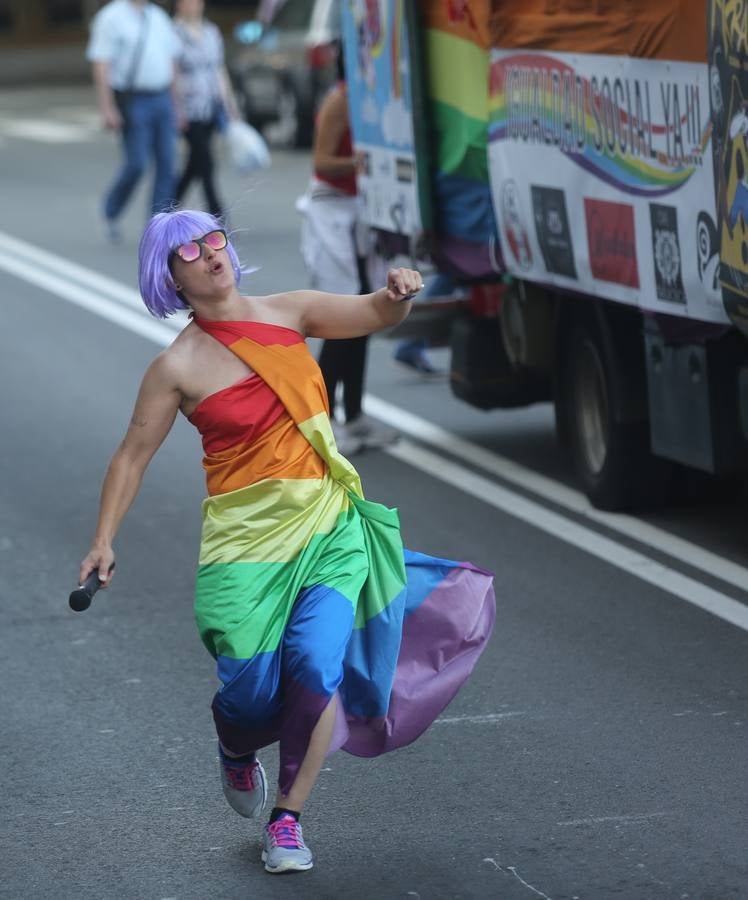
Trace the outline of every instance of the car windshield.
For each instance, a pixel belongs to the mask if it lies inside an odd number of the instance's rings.
[[[271,27],[286,30],[306,30],[311,16],[314,0],[287,0],[272,20]]]

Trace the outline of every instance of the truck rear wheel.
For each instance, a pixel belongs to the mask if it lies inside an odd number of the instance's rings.
[[[652,456],[649,445],[649,428],[647,422],[622,422],[616,413],[615,398],[622,394],[626,387],[615,384],[616,368],[607,357],[606,348],[593,321],[577,321],[570,325],[561,338],[561,360],[557,374],[556,413],[560,432],[570,453],[575,472],[592,504],[600,509],[621,510],[656,504],[664,499],[669,482],[670,466]]]

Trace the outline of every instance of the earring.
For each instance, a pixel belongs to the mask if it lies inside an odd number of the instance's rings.
[[[174,283],[174,288],[176,292],[178,292],[182,290],[182,286],[179,284],[175,282]]]

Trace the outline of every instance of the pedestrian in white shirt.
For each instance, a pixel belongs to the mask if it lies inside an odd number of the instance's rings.
[[[104,214],[110,238],[117,240],[120,236],[118,220],[134,189],[151,161],[156,164],[150,212],[154,213],[169,208],[174,199],[175,142],[177,127],[173,90],[175,86],[175,62],[177,43],[170,19],[162,9],[147,0],[111,0],[93,18],[86,56],[91,63],[101,111],[105,126],[121,133],[124,161],[104,199]]]

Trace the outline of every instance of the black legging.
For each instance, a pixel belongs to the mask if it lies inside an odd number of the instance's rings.
[[[343,405],[346,423],[352,421],[361,414],[363,388],[368,336],[368,335],[349,339],[325,340],[320,353],[319,361],[332,411],[334,409],[336,388],[339,382],[343,384]]]
[[[339,382],[343,384],[343,405],[346,424],[361,415],[364,378],[366,362],[368,335],[354,338],[331,340],[325,340],[320,351],[319,362],[326,388],[332,413],[334,412],[336,389]],[[366,272],[365,260],[359,257],[357,263],[361,293],[368,293],[370,289]]]
[[[218,216],[223,215],[223,207],[217,195],[214,182],[214,166],[211,145],[212,134],[215,126],[213,121],[190,121],[185,134],[189,149],[188,159],[183,173],[178,183],[175,200],[180,201],[193,179],[199,178],[202,182],[206,203],[211,214]]]

